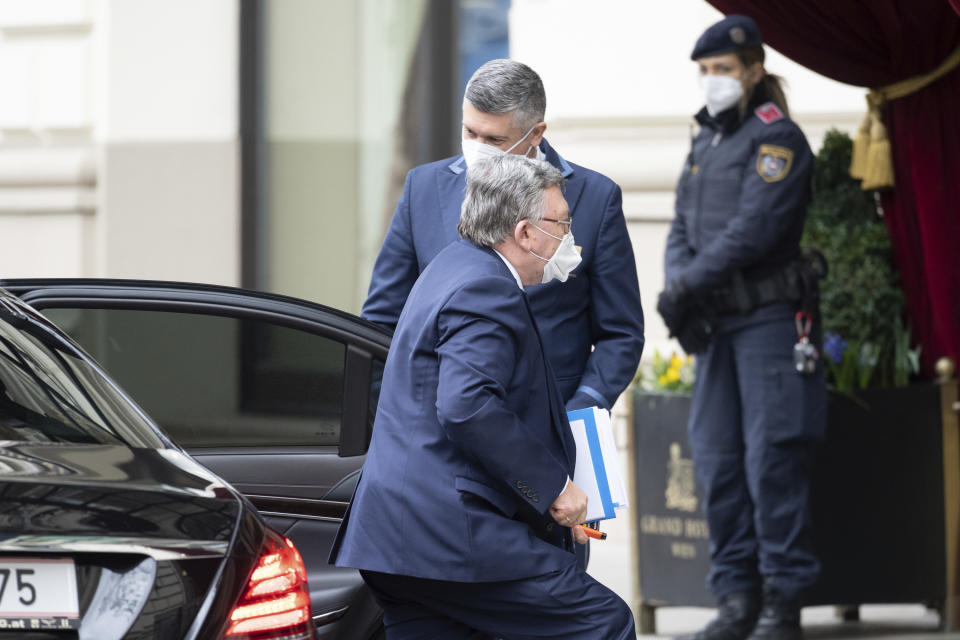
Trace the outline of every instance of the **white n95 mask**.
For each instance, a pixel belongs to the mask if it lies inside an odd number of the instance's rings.
[[[543,233],[555,239],[562,240],[551,258],[546,259],[530,250],[532,255],[546,262],[542,276],[541,283],[547,283],[554,279],[564,282],[568,279],[569,275],[580,263],[582,259],[574,243],[573,233],[568,232],[561,238],[543,230],[538,225],[532,225]]]
[[[462,153],[468,167],[480,161],[508,154],[530,135],[536,125],[533,125],[518,141],[505,151],[498,148],[492,145],[484,144],[475,139],[462,138]]]
[[[724,111],[737,104],[743,94],[743,86],[738,79],[727,76],[708,74],[700,77],[702,88],[705,94],[706,104],[709,115],[713,116]]]

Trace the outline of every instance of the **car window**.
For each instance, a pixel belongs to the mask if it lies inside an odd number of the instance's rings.
[[[82,344],[178,444],[185,447],[238,447],[335,445],[339,442],[346,345],[332,339],[262,320],[154,310],[54,308],[43,313]]]
[[[0,321],[0,440],[47,443],[94,444],[123,444],[133,447],[161,448],[165,445],[138,410],[95,367],[79,356],[76,351],[45,327],[23,317],[16,327],[5,319]]]

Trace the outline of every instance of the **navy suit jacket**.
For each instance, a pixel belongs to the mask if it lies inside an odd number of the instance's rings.
[[[575,563],[569,529],[555,524],[548,511],[574,470],[576,449],[567,418],[526,297],[499,255],[461,239],[440,252],[418,280],[399,319],[385,367],[372,440],[356,492],[331,550],[331,561],[340,566],[431,579],[465,582],[505,581],[543,574]]]
[[[555,282],[527,287],[531,306],[545,340],[545,347],[565,402],[578,395],[568,408],[597,405],[609,409],[634,375],[643,349],[643,317],[634,255],[623,214],[621,190],[612,180],[598,173],[565,161],[545,140],[540,144],[547,161],[559,169],[565,177],[564,194],[572,215],[572,230],[577,245],[582,248],[582,262],[565,283]],[[366,319],[391,327],[395,326],[408,295],[419,275],[443,248],[458,239],[457,227],[465,191],[465,165],[462,155],[414,168],[407,176],[404,189],[375,264],[367,299],[360,314]]]

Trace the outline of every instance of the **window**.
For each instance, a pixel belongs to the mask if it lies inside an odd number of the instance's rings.
[[[176,312],[111,309],[48,309],[44,313],[82,344],[179,445],[186,447],[245,447],[335,445],[339,442],[343,395],[345,344],[321,336],[260,320]]]
[[[47,443],[100,444],[124,444],[135,447],[162,447],[162,442],[136,411],[96,369],[80,358],[45,327],[27,322],[14,326],[6,321],[0,321],[0,440]],[[0,461],[0,470],[7,472],[25,471],[35,463],[50,470],[51,463],[32,458],[29,452],[6,453]]]

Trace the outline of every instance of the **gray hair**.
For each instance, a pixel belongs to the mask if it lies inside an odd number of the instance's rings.
[[[544,119],[546,100],[543,84],[538,74],[525,64],[507,59],[496,59],[487,62],[474,73],[466,87],[464,99],[481,112],[496,115],[513,112],[513,125],[527,130]]]
[[[514,154],[507,154],[478,162],[468,167],[466,179],[466,195],[462,205],[458,231],[460,236],[480,246],[494,246],[502,242],[509,236],[520,221],[527,219],[535,222],[542,219],[545,211],[545,190],[553,186],[561,186],[564,180],[560,171],[548,163]]]

